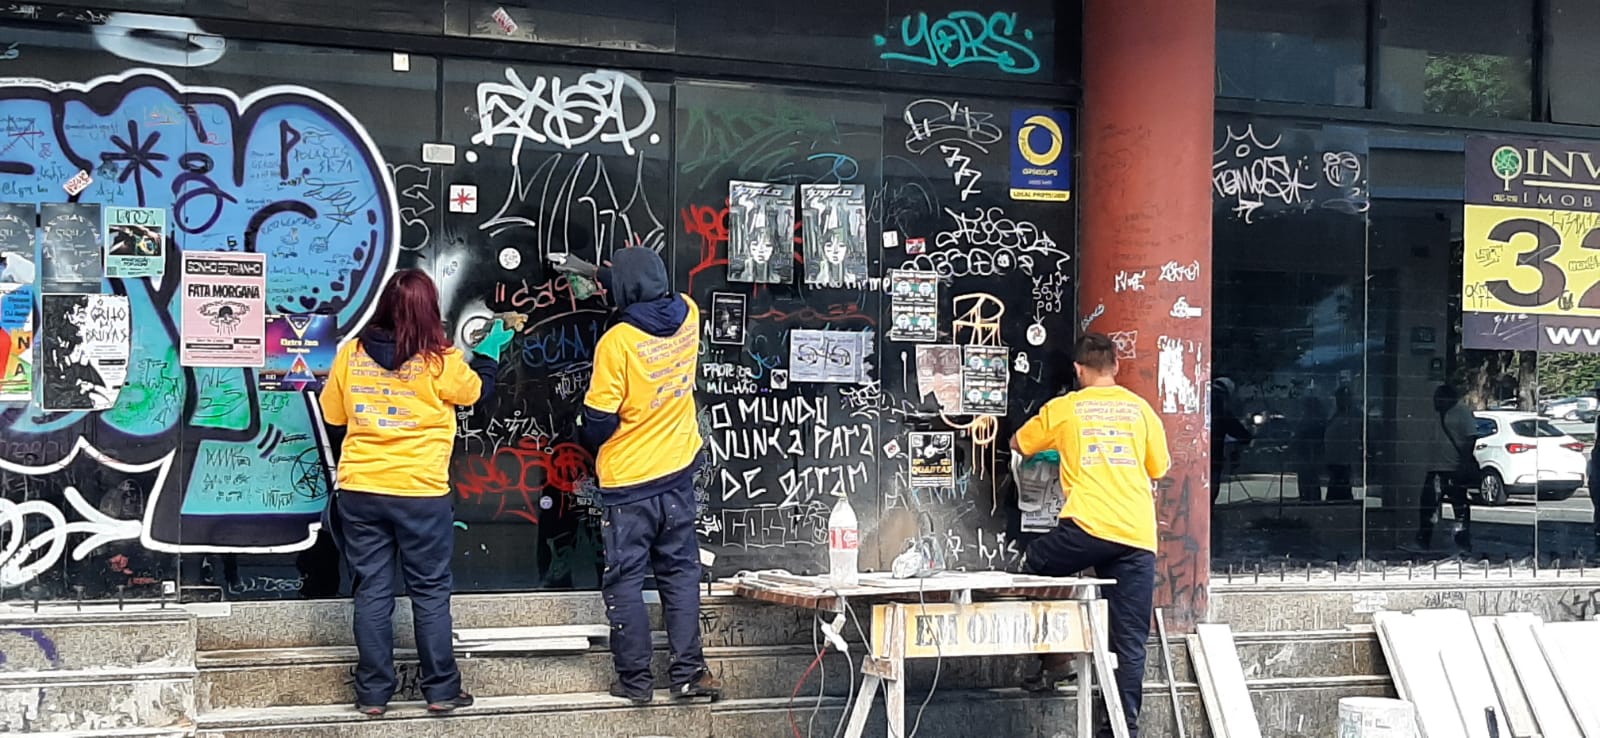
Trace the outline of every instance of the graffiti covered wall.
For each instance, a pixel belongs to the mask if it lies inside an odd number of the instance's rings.
[[[213,40],[179,60],[92,40],[115,16],[75,29],[22,32],[0,83],[0,201],[33,205],[68,202],[166,211],[162,276],[102,280],[93,290],[127,298],[132,329],[124,383],[108,411],[44,412],[36,402],[6,404],[0,427],[0,585],[46,596],[153,594],[163,582],[223,587],[230,597],[335,594],[337,564],[317,537],[334,458],[310,393],[261,390],[258,369],[182,366],[181,266],[184,253],[221,251],[265,254],[268,313],[328,315],[340,337],[359,330],[388,274],[411,265],[428,269],[440,283],[446,321],[459,343],[470,344],[495,316],[518,327],[491,404],[461,411],[456,457],[458,589],[597,587],[600,556],[592,457],[575,443],[574,425],[596,346],[610,319],[607,296],[587,294],[550,269],[549,255],[566,253],[599,263],[624,246],[656,248],[707,318],[698,378],[707,457],[699,478],[702,538],[727,572],[761,565],[816,570],[825,562],[826,516],[838,494],[848,494],[862,519],[867,565],[881,566],[909,543],[922,543],[949,567],[996,568],[1015,565],[1022,539],[1004,448],[1012,428],[1068,382],[1074,205],[1014,198],[1013,142],[1024,103],[654,80],[635,72],[408,57],[404,70],[393,55]],[[846,284],[806,283],[803,215],[793,225],[794,281],[775,285],[729,282],[730,180],[790,185],[861,185],[865,278]],[[918,376],[919,345],[986,346],[1004,356],[1004,410],[962,415]],[[860,376],[848,383],[798,382],[796,331],[861,334]],[[885,279],[898,268],[937,275],[936,332],[914,341],[890,338],[899,312]],[[714,301],[743,305],[740,342],[713,342]],[[932,438],[948,445],[950,477],[931,478],[910,460]],[[43,238],[33,254],[5,254],[8,276],[49,263]],[[76,177],[91,182],[74,196],[63,187]],[[1070,131],[1056,133],[1057,148],[1071,152]]]

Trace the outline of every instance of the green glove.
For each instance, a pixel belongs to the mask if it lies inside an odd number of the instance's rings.
[[[476,353],[495,359],[497,362],[501,357],[506,347],[513,337],[513,332],[506,327],[503,319],[496,319],[488,332],[475,348]]]
[[[1029,463],[1045,463],[1060,464],[1060,458],[1058,452],[1051,450],[1046,450],[1029,458]]]

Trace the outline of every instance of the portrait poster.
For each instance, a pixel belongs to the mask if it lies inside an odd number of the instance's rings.
[[[266,254],[235,252],[184,252],[182,263],[181,340],[180,363],[185,366],[232,367],[262,367],[265,362]]]
[[[962,356],[960,347],[956,345],[924,345],[917,345],[915,355],[919,397],[925,398],[931,394],[943,412],[955,414],[961,412],[962,398],[961,386],[962,374]]]
[[[807,330],[791,330],[790,335],[790,382],[861,383],[867,381],[870,368],[866,359],[869,333],[856,331]]]
[[[823,285],[852,285],[866,280],[868,271],[865,193],[863,185],[801,185],[801,193],[806,283]]]
[[[890,315],[891,323],[888,333],[889,340],[921,342],[938,341],[938,274],[934,272],[909,270],[890,270]]]
[[[745,342],[747,314],[747,298],[742,293],[712,293],[712,309],[711,342],[714,344],[742,346]]]
[[[154,208],[108,207],[104,209],[106,230],[104,241],[106,250],[105,271],[107,277],[125,279],[162,276],[165,266],[166,210]]]
[[[34,396],[34,355],[33,346],[35,341],[34,290],[31,285],[0,283],[0,402],[30,402]]]
[[[337,349],[337,317],[332,315],[310,314],[276,314],[267,316],[265,329],[266,343],[266,357],[264,367],[257,373],[259,389],[263,391],[320,392],[333,362]]]
[[[728,281],[733,282],[764,283],[793,283],[794,265],[795,185],[732,181],[729,185],[728,237]]]
[[[962,394],[962,414],[1002,416],[1006,414],[1009,371],[1008,362],[1008,350],[1002,346],[967,345],[963,347]]]
[[[933,487],[938,488],[953,487],[955,478],[954,437],[952,432],[910,432],[909,467],[910,485],[915,488]]]
[[[99,291],[104,272],[102,241],[102,213],[100,204],[75,204],[47,203],[40,207],[42,230],[40,247],[41,292],[69,292],[91,293]]]
[[[128,298],[120,295],[70,293],[46,294],[41,295],[41,314],[38,356],[39,405],[46,411],[98,411],[113,408],[126,379],[131,347],[131,319]]]
[[[0,203],[0,283],[33,285],[37,277],[35,245],[37,226],[37,209],[32,203]]]

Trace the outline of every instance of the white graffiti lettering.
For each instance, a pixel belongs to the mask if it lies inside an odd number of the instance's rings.
[[[524,142],[551,143],[570,149],[597,139],[603,143],[618,143],[626,154],[633,155],[635,141],[647,137],[651,144],[659,143],[660,136],[649,132],[656,119],[655,103],[648,89],[635,77],[619,71],[600,70],[583,74],[575,82],[567,83],[557,76],[538,77],[530,88],[513,69],[507,68],[505,82],[481,82],[477,88],[477,106],[480,129],[470,140],[476,145],[494,145],[500,136],[513,137],[512,159],[518,159]]]

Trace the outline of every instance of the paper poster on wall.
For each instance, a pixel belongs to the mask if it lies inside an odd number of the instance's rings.
[[[1045,110],[1014,110],[1012,114],[1012,137],[1010,194],[1012,199],[1063,202],[1070,201],[1071,185],[1072,140],[1069,114],[1063,111]]]
[[[851,285],[867,279],[866,223],[865,193],[863,185],[801,185],[801,193],[806,282],[810,284],[835,285]]]
[[[27,402],[33,400],[34,378],[34,291],[32,285],[0,284],[0,402]]]
[[[887,334],[890,340],[922,342],[929,342],[938,340],[938,274],[934,272],[909,270],[890,270],[890,287],[891,303],[890,308],[891,326]]]
[[[869,367],[866,358],[869,348],[868,344],[869,334],[857,331],[791,330],[790,335],[790,380],[796,382],[862,383],[869,380]]]
[[[732,282],[771,283],[792,283],[794,264],[793,232],[795,221],[795,186],[754,182],[731,181],[729,185],[728,248],[729,269],[728,280]]]
[[[734,293],[712,293],[712,329],[711,342],[715,344],[732,345],[743,345],[745,341],[747,304],[746,295]]]
[[[977,415],[1006,415],[1007,397],[1009,372],[1008,361],[1008,350],[1002,346],[965,345],[963,350],[962,389],[962,413]]]
[[[181,364],[187,366],[238,367],[262,367],[265,362],[265,290],[266,254],[234,252],[184,252],[182,265],[183,273],[181,312]]]
[[[266,391],[319,392],[336,355],[338,339],[336,315],[300,314],[278,315],[267,315],[265,328],[266,346],[265,366],[257,373],[259,390]]]
[[[104,211],[106,232],[104,238],[106,251],[105,272],[107,277],[125,279],[162,276],[165,266],[166,210],[155,208],[106,207]]]
[[[33,284],[37,275],[35,263],[35,240],[37,220],[37,211],[35,205],[28,203],[0,203],[0,283]]]
[[[75,204],[47,203],[40,207],[42,234],[40,243],[41,261],[41,292],[98,292],[104,273],[102,242],[102,213],[100,204]]]
[[[943,413],[961,413],[961,399],[962,357],[960,347],[955,345],[917,345],[916,350],[916,364],[919,397],[933,395]]]
[[[38,359],[39,405],[46,411],[107,410],[114,406],[126,379],[130,350],[131,321],[128,297],[117,295],[63,293],[41,295]]]
[[[909,476],[911,487],[954,487],[954,438],[952,432],[911,432],[910,436],[909,461]]]

